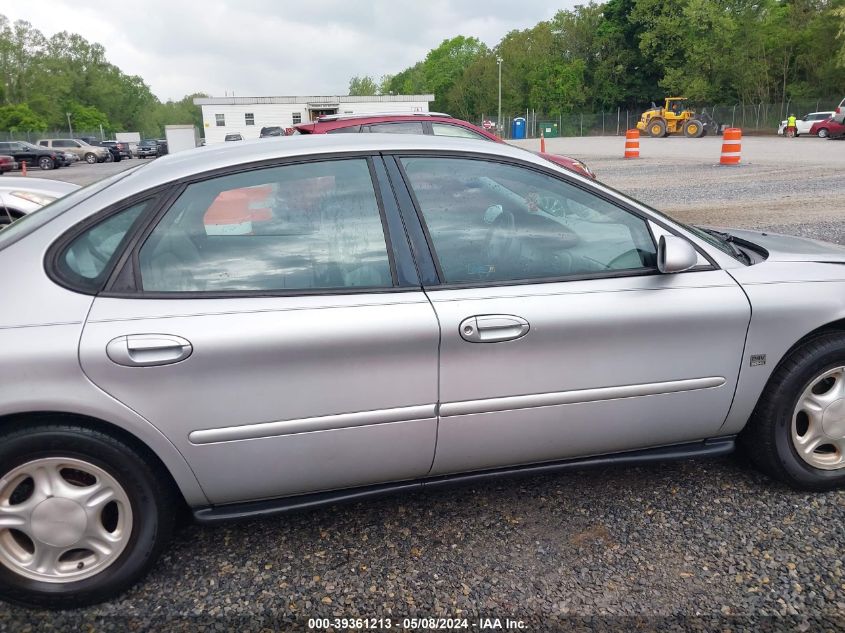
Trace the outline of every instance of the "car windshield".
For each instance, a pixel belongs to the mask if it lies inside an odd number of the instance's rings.
[[[28,214],[16,220],[6,228],[0,231],[0,251],[58,217],[81,202],[121,180],[142,166],[139,165],[94,183],[90,184],[56,200],[39,209]]]

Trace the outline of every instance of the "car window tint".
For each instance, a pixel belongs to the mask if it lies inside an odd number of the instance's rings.
[[[142,284],[144,291],[171,292],[283,291],[296,289],[389,287],[393,284],[381,216],[366,159],[352,159],[283,166],[225,176],[190,185],[169,210],[146,241],[139,254]]]
[[[416,121],[407,121],[409,122],[385,123],[373,124],[369,126],[369,132],[374,133],[410,134],[424,134],[422,122]]]
[[[326,134],[347,133],[357,133],[361,132],[361,125],[355,125],[351,126],[327,130]]]
[[[644,220],[576,186],[527,168],[479,160],[451,158],[405,158],[402,162],[428,229],[446,283],[459,283],[543,279],[634,269],[653,268],[657,262],[654,242]]]
[[[481,140],[491,140],[478,133],[465,127],[449,124],[433,122],[432,127],[433,134],[436,136],[442,136],[466,138]]]
[[[58,260],[59,274],[77,287],[88,290],[97,290],[104,280],[104,275],[119,251],[120,246],[133,224],[151,202],[145,201],[132,206],[111,216],[80,234],[65,248]]]

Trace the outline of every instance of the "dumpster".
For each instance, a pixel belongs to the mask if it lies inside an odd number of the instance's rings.
[[[522,117],[517,117],[513,119],[512,126],[512,139],[526,139],[526,119]]]
[[[539,128],[545,138],[556,138],[560,136],[559,126],[559,122],[539,122]]]

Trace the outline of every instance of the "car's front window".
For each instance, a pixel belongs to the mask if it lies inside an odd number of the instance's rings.
[[[418,157],[402,159],[403,165],[426,224],[439,264],[442,281],[449,283],[462,283],[542,280],[635,270],[654,270],[656,263],[656,248],[645,220],[567,182],[524,167],[471,159]]]

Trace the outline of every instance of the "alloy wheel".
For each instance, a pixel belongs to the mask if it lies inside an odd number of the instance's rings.
[[[17,574],[33,580],[52,583],[75,582],[97,574],[117,560],[129,542],[133,524],[132,508],[127,493],[114,477],[98,466],[83,460],[60,457],[46,457],[33,460],[16,467],[0,479],[0,563]]]
[[[805,388],[799,398],[792,417],[791,437],[795,451],[804,462],[813,467],[824,470],[835,470],[845,468],[845,365],[826,371],[815,377]]]

